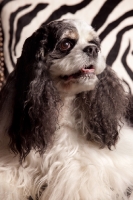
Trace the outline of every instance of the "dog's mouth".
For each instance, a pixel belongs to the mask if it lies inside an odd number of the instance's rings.
[[[90,64],[92,65],[82,67],[78,72],[70,75],[68,75],[61,76],[59,77],[65,81],[68,81],[80,78],[90,78],[88,79],[94,78],[95,73],[95,69],[94,65]]]

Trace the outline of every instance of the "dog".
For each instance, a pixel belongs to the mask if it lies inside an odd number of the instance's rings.
[[[10,74],[6,83],[1,92],[0,101],[0,200],[11,200],[102,200],[132,200],[133,174],[133,138],[132,125],[127,119],[130,102],[129,94],[124,89],[122,82],[111,68],[107,66],[101,51],[101,47],[99,37],[92,27],[82,20],[71,19],[63,19],[65,20],[53,21],[48,24],[44,24],[25,41],[21,55],[17,62],[15,70]]]

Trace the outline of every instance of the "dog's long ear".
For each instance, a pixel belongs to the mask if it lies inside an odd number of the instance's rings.
[[[41,153],[45,150],[47,145],[52,141],[52,136],[56,129],[56,125],[58,114],[57,105],[59,101],[59,96],[57,91],[53,85],[52,79],[50,79],[48,67],[46,64],[45,56],[47,52],[48,31],[46,27],[41,27],[30,37],[26,40],[23,49],[21,57],[18,60],[15,71],[10,75],[5,86],[2,91],[1,95],[4,96],[1,98],[0,109],[1,123],[4,128],[1,132],[6,131],[10,137],[10,147],[14,153],[20,153],[21,159],[25,157],[29,153],[31,149],[35,149]]]
[[[100,144],[100,147],[108,146],[109,149],[111,149],[111,146],[116,144],[118,138],[118,134],[119,130],[118,127],[120,127],[122,117],[125,115],[127,106],[128,104],[128,98],[119,79],[111,68],[107,67],[102,74],[99,75],[99,80],[94,90],[84,93],[78,94],[77,97],[74,102],[75,106],[77,122],[82,129],[88,140],[95,141],[95,142]]]

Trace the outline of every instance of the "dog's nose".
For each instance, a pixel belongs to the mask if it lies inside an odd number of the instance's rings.
[[[95,58],[98,56],[98,48],[96,46],[92,45],[90,46],[88,46],[83,49],[84,52],[89,56]]]

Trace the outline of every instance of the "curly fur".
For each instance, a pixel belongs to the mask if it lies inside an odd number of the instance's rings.
[[[14,82],[15,89],[14,94],[14,101],[12,106],[14,107],[12,118],[12,122],[8,129],[9,129],[8,133],[10,137],[10,146],[11,150],[15,153],[19,153],[21,159],[25,158],[32,148],[36,149],[38,151],[42,154],[45,150],[47,146],[52,140],[52,136],[56,130],[56,125],[58,117],[58,111],[57,107],[59,102],[60,102],[60,98],[56,88],[55,88],[51,79],[44,59],[44,55],[42,55],[42,47],[44,43],[42,39],[46,36],[42,33],[42,29],[40,29],[26,40],[23,50],[22,55],[18,60],[17,64],[16,69],[13,73],[12,78]],[[10,82],[10,76],[8,81],[7,79],[7,86],[3,89],[2,93],[9,93],[8,85],[13,85]],[[41,47],[40,43],[43,43]],[[37,46],[39,42],[39,47]],[[43,52],[44,54],[44,47]]]
[[[107,67],[103,72],[103,73],[99,75],[99,82],[96,86],[94,90],[88,92],[84,92],[77,95],[77,97],[74,101],[74,106],[77,108],[75,112],[77,123],[80,122],[82,123],[78,124],[79,128],[82,128],[83,132],[86,136],[87,139],[90,140],[94,141],[99,144],[102,149],[106,144],[110,150],[112,145],[115,146],[116,143],[118,139],[119,133],[118,134],[120,125],[121,127],[122,118],[126,115],[127,111],[127,108],[129,100],[124,90],[120,80],[118,78],[114,72],[111,68]],[[83,119],[85,119],[85,121],[83,124]]]

